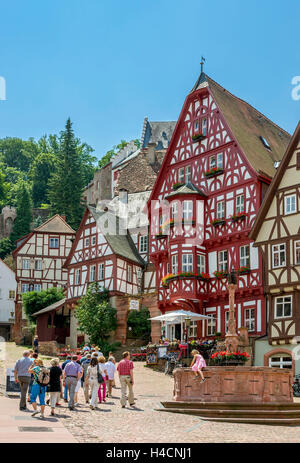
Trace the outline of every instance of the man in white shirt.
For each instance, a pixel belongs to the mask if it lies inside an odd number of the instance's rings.
[[[116,367],[114,363],[113,362],[113,358],[111,357],[110,356],[108,360],[105,364],[105,367],[107,371],[108,378],[107,383],[107,397],[111,398],[112,396],[112,387],[114,380],[114,376],[116,369]]]

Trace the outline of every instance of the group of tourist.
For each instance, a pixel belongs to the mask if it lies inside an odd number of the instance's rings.
[[[74,410],[79,404],[78,396],[81,386],[84,393],[85,402],[90,405],[91,410],[95,410],[98,403],[105,403],[107,398],[112,397],[112,388],[116,386],[114,377],[117,369],[121,388],[121,396],[120,400],[122,408],[125,408],[127,399],[127,387],[129,405],[134,406],[133,386],[134,382],[133,371],[133,363],[130,359],[130,352],[124,352],[122,362],[121,360],[116,368],[116,361],[111,351],[107,361],[99,349],[94,347],[90,348],[86,343],[80,356],[74,355],[68,355],[65,361],[59,366],[59,360],[55,358],[50,361],[50,368],[46,368],[38,353],[33,351],[24,351],[22,358],[17,361],[14,370],[15,383],[19,383],[21,395],[20,402],[20,410],[28,410],[26,404],[27,390],[29,394],[27,400],[31,403],[33,410],[32,416],[36,416],[39,412],[41,418],[44,418],[46,404],[51,406],[51,415],[55,416],[55,407],[60,405],[59,400],[63,397],[70,410]],[[40,411],[37,407],[37,398],[39,399]],[[45,399],[48,392],[50,397]]]

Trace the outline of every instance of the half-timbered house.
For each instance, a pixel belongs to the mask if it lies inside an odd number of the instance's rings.
[[[55,215],[26,236],[22,238],[17,242],[17,246],[13,253],[16,271],[17,291],[15,315],[14,337],[17,341],[21,339],[22,335],[22,327],[26,322],[26,318],[22,306],[22,294],[31,291],[38,291],[45,290],[51,287],[60,287],[65,288],[67,283],[67,271],[63,267],[66,259],[69,254],[75,235],[75,231],[66,223],[65,218],[59,215]]]
[[[266,338],[256,341],[255,352],[255,363],[284,368],[291,368],[299,374],[300,369],[299,353],[300,349],[300,216],[300,121],[267,193],[249,237],[255,240],[254,246],[259,248],[263,257],[264,265],[264,289],[268,306],[268,332]]]
[[[202,72],[193,89],[187,96],[159,174],[148,203],[150,226],[150,258],[156,267],[158,294],[158,307],[162,313],[182,307],[200,313],[214,316],[214,322],[200,322],[192,324],[189,336],[202,338],[226,332],[229,311],[226,273],[235,269],[238,277],[236,295],[237,319],[238,327],[247,326],[252,337],[262,335],[266,328],[266,314],[263,290],[261,257],[248,236],[266,191],[276,170],[274,164],[281,160],[291,136],[246,102],[236,97]],[[180,326],[169,325],[166,332],[167,338],[180,337]]]

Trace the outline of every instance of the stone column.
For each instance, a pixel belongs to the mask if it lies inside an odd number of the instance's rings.
[[[235,305],[235,291],[238,285],[234,284],[228,284],[229,298],[229,311],[228,330],[225,336],[225,344],[227,352],[236,352],[238,349],[238,344],[239,344],[237,331],[236,330]]]

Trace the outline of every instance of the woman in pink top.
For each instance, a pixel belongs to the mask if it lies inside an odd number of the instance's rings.
[[[202,369],[206,367],[206,363],[204,358],[203,357],[197,350],[194,350],[190,353],[193,355],[193,359],[191,365],[190,365],[192,369],[195,373],[195,378],[193,379],[196,379],[200,377],[202,378],[202,381],[200,382],[203,382],[207,379],[205,379],[203,374]]]

